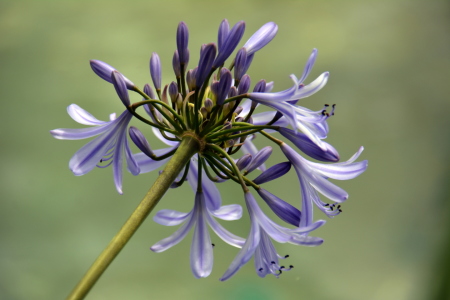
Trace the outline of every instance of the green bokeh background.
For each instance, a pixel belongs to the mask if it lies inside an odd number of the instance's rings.
[[[299,75],[312,48],[319,48],[319,57],[310,78],[330,70],[331,76],[327,86],[319,93],[301,102],[309,108],[320,109],[324,103],[337,103],[336,116],[329,120],[331,130],[328,141],[338,149],[343,159],[350,157],[361,145],[366,146],[362,158],[369,160],[369,170],[357,179],[338,183],[351,194],[342,214],[314,233],[326,240],[322,247],[308,248],[285,244],[277,245],[280,254],[291,254],[286,263],[296,267],[278,279],[270,276],[264,279],[256,276],[252,260],[227,282],[217,281],[238,251],[213,236],[215,264],[211,277],[199,280],[192,276],[189,265],[190,237],[175,247],[161,254],[151,253],[149,247],[175,230],[153,223],[150,216],[93,289],[87,299],[378,299],[446,299],[441,289],[448,280],[449,203],[449,116],[450,22],[448,1],[98,1],[0,1],[0,78],[1,116],[0,249],[0,299],[64,299],[137,205],[156,177],[156,173],[134,177],[127,173],[124,177],[124,195],[118,195],[113,185],[111,170],[97,169],[82,177],[74,177],[67,166],[70,158],[86,141],[58,141],[50,136],[49,129],[79,127],[65,112],[69,104],[76,103],[102,120],[123,109],[111,85],[98,78],[89,68],[88,59],[100,59],[113,65],[139,85],[149,82],[148,61],[152,51],[161,56],[165,84],[172,80],[171,64],[177,23],[183,19],[190,28],[191,68],[197,60],[200,44],[216,40],[217,27],[224,17],[232,24],[240,20],[248,22],[244,40],[267,21],[275,21],[279,26],[278,35],[272,43],[257,54],[249,73],[255,82],[261,78],[276,82],[275,90],[290,86],[289,73]],[[158,207],[187,211],[192,207],[193,195],[188,186],[168,192]],[[295,175],[292,171],[287,177],[269,184],[268,189],[294,204],[298,204],[299,190]],[[226,183],[221,187],[224,204],[243,203],[242,194],[236,185]],[[248,217],[226,225],[233,232],[245,237],[249,227]],[[283,159],[277,149],[270,163]],[[156,148],[162,145],[152,137],[149,142]],[[257,142],[262,147],[266,143],[261,137]]]

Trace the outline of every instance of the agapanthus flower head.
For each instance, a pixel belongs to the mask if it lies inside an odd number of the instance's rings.
[[[162,209],[154,217],[155,222],[167,226],[181,225],[174,233],[150,247],[153,252],[162,252],[177,244],[193,229],[193,236],[190,257],[192,273],[198,278],[209,276],[213,266],[213,246],[209,231],[210,227],[222,241],[240,249],[220,280],[226,280],[232,276],[254,256],[256,274],[263,278],[269,274],[277,277],[294,266],[282,265],[280,260],[289,256],[277,254],[273,241],[306,246],[319,246],[324,240],[309,235],[326,222],[322,220],[314,220],[314,205],[329,217],[336,217],[342,210],[340,204],[348,198],[348,193],[328,179],[345,180],[356,178],[367,169],[367,161],[356,162],[362,148],[346,162],[339,162],[340,156],[336,149],[325,141],[329,132],[328,119],[334,115],[335,106],[326,104],[319,110],[312,110],[299,105],[301,99],[312,96],[326,85],[330,73],[324,72],[309,83],[305,83],[317,58],[318,51],[314,48],[299,77],[291,74],[292,86],[284,91],[272,92],[274,82],[258,78],[252,81],[247,72],[257,52],[263,49],[276,35],[279,26],[272,22],[266,23],[239,47],[245,31],[245,22],[241,21],[232,26],[224,19],[219,26],[217,40],[200,46],[200,57],[197,65],[188,69],[189,57],[189,30],[185,22],[179,22],[176,34],[176,47],[172,59],[174,78],[164,85],[162,81],[162,62],[155,52],[150,57],[150,78],[153,85],[145,84],[142,90],[110,65],[96,60],[91,60],[91,67],[98,76],[112,84],[125,108],[120,116],[111,115],[110,121],[100,121],[73,103],[68,108],[69,115],[79,123],[93,127],[78,129],[57,129],[50,131],[54,137],[60,139],[82,139],[96,137],[78,150],[68,164],[75,175],[84,175],[96,167],[104,168],[112,164],[116,189],[122,194],[122,168],[124,155],[128,171],[135,175],[147,173],[168,165],[160,174],[173,173],[164,189],[179,188],[187,181],[195,193],[191,212]],[[215,218],[230,221],[241,218],[243,211],[240,204],[221,204],[230,200],[228,196],[222,197],[217,186],[226,181],[235,182],[244,195],[243,201],[250,217],[250,231],[245,239],[228,231]],[[294,167],[301,191],[292,193],[291,199],[281,199],[264,186],[267,182],[278,180]],[[153,149],[146,137],[150,132],[168,146],[162,149]],[[264,203],[284,225],[280,225],[265,214],[258,203]],[[272,164],[271,153],[280,150],[287,159]],[[272,144],[258,149],[254,143],[255,138],[265,138]],[[129,137],[141,152],[133,154],[129,146]],[[130,91],[139,94],[139,101],[133,102]],[[133,118],[141,122],[141,126],[129,126]],[[251,193],[252,188],[261,197],[258,201]],[[285,143],[294,143],[296,150]],[[320,162],[311,161],[305,155]],[[321,200],[321,195],[330,201]],[[263,106],[265,111],[257,112]],[[170,164],[176,159],[177,165]]]

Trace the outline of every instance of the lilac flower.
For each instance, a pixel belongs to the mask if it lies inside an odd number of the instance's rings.
[[[318,208],[331,217],[340,213],[339,209],[333,210],[334,205],[330,205],[321,201],[317,193],[317,191],[329,199],[339,203],[344,201],[349,197],[346,191],[327,180],[329,178],[340,180],[345,180],[352,179],[363,173],[366,169],[368,164],[366,160],[359,162],[354,162],[359,156],[363,150],[362,146],[349,160],[345,162],[330,164],[323,164],[308,161],[297,153],[290,147],[284,143],[280,146],[283,152],[295,168],[301,186],[302,202],[302,218],[300,222],[300,227],[305,226],[309,226],[312,222],[312,203],[314,203]]]
[[[277,277],[284,271],[293,269],[282,265],[280,259],[288,258],[278,254],[272,241],[309,246],[318,246],[324,241],[308,234],[324,224],[323,220],[314,221],[314,204],[330,218],[342,212],[339,204],[349,198],[347,193],[328,179],[345,180],[355,178],[367,169],[367,161],[355,162],[363,148],[346,162],[340,162],[337,150],[325,141],[330,131],[326,120],[334,114],[334,105],[329,113],[327,104],[320,110],[314,111],[297,104],[301,99],[311,96],[323,88],[327,82],[330,73],[325,72],[308,84],[304,83],[311,71],[317,58],[317,50],[313,49],[299,78],[291,74],[293,86],[281,92],[272,92],[274,81],[261,80],[252,81],[247,73],[256,52],[266,46],[276,35],[279,26],[272,22],[267,23],[254,33],[243,46],[238,46],[245,30],[245,23],[241,20],[231,28],[227,20],[222,20],[217,35],[217,43],[203,44],[200,48],[200,58],[197,65],[188,70],[189,56],[189,29],[183,21],[178,24],[172,68],[176,77],[167,84],[162,83],[162,65],[158,55],[154,52],[150,59],[150,77],[156,92],[147,84],[141,89],[107,63],[91,60],[91,67],[98,76],[112,84],[126,109],[117,119],[113,114],[109,121],[100,121],[73,103],[68,108],[69,114],[76,122],[93,127],[80,129],[55,129],[50,132],[57,139],[76,139],[95,138],[75,153],[68,165],[75,175],[84,175],[96,166],[102,168],[112,165],[116,189],[122,194],[122,164],[124,155],[127,162],[127,169],[134,175],[150,172],[167,165],[160,173],[156,187],[146,194],[143,204],[149,211],[170,188],[178,188],[188,181],[195,195],[192,210],[188,212],[164,209],[156,213],[154,221],[165,226],[181,225],[174,233],[150,247],[153,252],[162,252],[179,243],[191,229],[194,230],[190,254],[191,269],[196,278],[205,277],[211,273],[213,264],[213,250],[208,225],[224,242],[241,249],[220,280],[227,280],[254,256],[256,272],[261,277],[271,274]],[[247,238],[243,239],[226,230],[216,219],[235,220],[242,217],[242,207],[237,204],[222,205],[222,198],[217,185],[225,181],[237,183],[245,195],[245,201],[251,224]],[[282,177],[290,170],[291,165],[295,168],[301,189],[301,207],[292,204],[260,186]],[[279,145],[288,160],[266,167],[273,150],[271,146],[263,145],[259,150],[253,141],[259,136]],[[152,128],[153,135],[168,146],[161,149],[152,149],[142,130],[128,125],[133,117]],[[255,190],[276,216],[292,228],[280,226],[264,214],[249,189]],[[328,164],[310,161],[284,143],[287,138],[305,155]],[[127,133],[141,152],[133,154],[128,144]],[[129,91],[137,93],[141,101],[132,103]],[[229,69],[224,67],[234,50],[239,48],[235,58],[228,62]],[[319,193],[331,200],[330,204],[320,200]],[[134,214],[131,220],[143,221],[143,216]],[[262,106],[273,110],[256,113]],[[280,140],[273,133],[280,133]],[[262,172],[253,176],[257,169]]]
[[[73,103],[67,109],[70,116],[77,122],[81,124],[95,126],[91,128],[75,129],[57,129],[50,131],[54,138],[61,139],[74,140],[90,138],[98,135],[98,137],[91,141],[76,152],[69,162],[69,167],[75,175],[79,176],[87,173],[96,167],[103,168],[112,164],[113,168],[114,180],[117,191],[122,195],[122,156],[125,154],[128,170],[134,175],[139,174],[140,170],[135,159],[133,157],[126,136],[126,129],[133,115],[126,110],[116,119],[115,114],[111,115],[111,120],[108,122],[98,120],[88,112]],[[103,166],[98,164],[102,162],[109,162]]]
[[[308,246],[317,246],[323,243],[322,239],[308,236],[307,233],[316,229],[323,225],[326,221],[320,220],[306,227],[290,229],[283,227],[275,223],[266,216],[262,211],[251,193],[247,192],[245,198],[251,221],[251,227],[250,232],[242,248],[220,280],[223,281],[228,279],[236,273],[243,265],[247,263],[254,254],[258,252],[256,264],[257,272],[268,271],[274,275],[278,275],[272,268],[268,268],[264,261],[273,261],[277,263],[277,259],[274,258],[273,245],[267,245],[272,242],[268,240],[261,241],[265,234],[278,242],[283,243],[288,242],[294,244]],[[264,275],[268,273],[259,273]],[[264,269],[260,271],[261,267]],[[280,267],[278,271],[282,268]]]
[[[183,213],[171,210],[161,210],[154,216],[154,221],[162,225],[169,226],[173,226],[183,224],[175,233],[153,245],[150,249],[155,252],[162,252],[179,243],[185,237],[192,227],[195,227],[193,239],[191,247],[191,269],[195,277],[199,278],[208,276],[211,272],[213,263],[213,254],[211,241],[208,230],[206,225],[209,225],[214,232],[223,240],[227,243],[236,247],[242,247],[244,240],[228,231],[213,218],[215,217],[224,220],[236,220],[241,218],[242,214],[242,209],[240,205],[231,205],[221,206],[220,193],[211,181],[206,178],[202,180],[202,187],[205,192],[197,192],[195,198],[195,205],[191,212],[187,213]],[[193,190],[197,190],[197,174],[196,161],[192,160],[189,172],[188,180]],[[203,174],[205,178],[207,174]]]

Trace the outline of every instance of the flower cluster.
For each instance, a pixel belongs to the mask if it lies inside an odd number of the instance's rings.
[[[269,22],[256,31],[236,53],[227,69],[225,63],[235,51],[244,33],[245,23],[241,21],[230,28],[228,21],[224,19],[218,28],[218,42],[201,45],[198,65],[188,70],[190,55],[188,47],[189,33],[185,22],[179,23],[176,35],[177,49],[174,53],[172,63],[175,79],[168,85],[162,85],[162,68],[158,54],[152,53],[150,60],[150,71],[153,87],[147,84],[141,89],[110,65],[97,60],[91,60],[91,67],[98,76],[112,84],[124,106],[124,112],[118,117],[112,114],[109,121],[101,121],[75,104],[68,106],[68,113],[76,122],[93,127],[78,129],[55,129],[50,132],[56,139],[80,139],[96,137],[75,153],[68,165],[75,175],[84,175],[96,167],[105,168],[112,164],[115,187],[122,194],[122,173],[124,157],[128,171],[134,175],[150,172],[164,166],[180,148],[186,138],[198,141],[198,149],[181,167],[170,187],[177,188],[187,181],[195,193],[193,208],[189,213],[163,209],[155,214],[154,221],[165,226],[181,226],[171,235],[150,247],[153,252],[162,252],[180,242],[190,230],[194,231],[190,256],[191,268],[195,277],[206,277],[211,273],[213,264],[213,248],[208,227],[225,242],[241,249],[221,278],[226,281],[253,257],[257,274],[262,277],[271,274],[277,277],[284,271],[290,270],[293,266],[283,267],[279,260],[288,257],[277,254],[273,241],[308,246],[318,246],[324,241],[309,234],[324,224],[324,220],[313,221],[314,206],[331,218],[341,213],[341,204],[349,194],[328,179],[346,180],[354,178],[367,170],[367,161],[355,162],[363,148],[346,162],[341,162],[337,150],[324,140],[328,133],[327,119],[334,114],[334,104],[330,112],[327,104],[318,112],[296,105],[300,99],[311,96],[325,86],[329,76],[327,71],[310,83],[304,84],[317,58],[317,49],[313,50],[300,77],[291,74],[292,86],[284,91],[272,92],[273,82],[257,81],[250,92],[251,79],[247,72],[256,54],[274,38],[278,29],[275,23]],[[216,219],[235,220],[242,217],[242,208],[239,204],[222,205],[221,196],[216,184],[230,180],[239,184],[243,191],[245,204],[251,221],[249,234],[245,239],[226,230]],[[266,183],[285,175],[293,166],[297,175],[300,188],[301,207],[297,208],[261,187]],[[287,160],[266,168],[265,163],[273,151],[270,146],[258,150],[252,142],[260,134],[280,148]],[[154,135],[166,144],[168,148],[153,150],[143,134],[138,128],[128,125],[133,117],[152,127]],[[265,214],[250,189],[254,190],[285,225],[279,225]],[[144,97],[140,102],[131,103],[129,91]],[[133,154],[130,148],[128,137],[142,152]],[[278,133],[298,149],[293,148],[280,139],[273,137],[272,133]],[[256,113],[259,104],[274,110]],[[261,173],[253,179],[248,175],[258,169]],[[307,160],[305,154],[316,161]]]

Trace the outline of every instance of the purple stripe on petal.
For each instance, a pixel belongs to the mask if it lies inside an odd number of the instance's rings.
[[[206,277],[210,275],[213,265],[213,250],[210,237],[206,223],[205,217],[206,211],[205,201],[203,193],[196,193],[196,204],[194,208],[194,213],[196,220],[196,224],[192,241],[190,259],[191,269],[193,273],[196,278]]]

